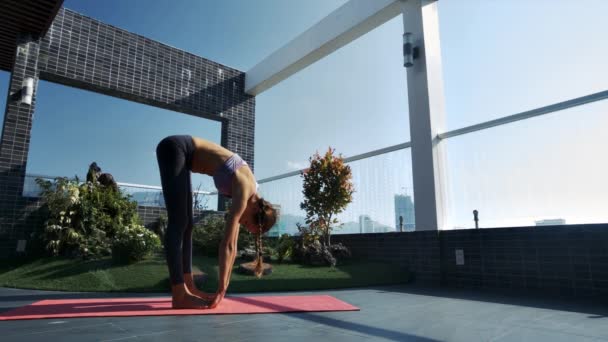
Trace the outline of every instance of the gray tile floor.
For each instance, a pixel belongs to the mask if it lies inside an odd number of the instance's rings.
[[[361,308],[359,312],[304,313],[281,314],[178,316],[119,318],[94,318],[16,321],[0,322],[0,341],[230,341],[452,341],[552,341],[608,341],[608,304],[599,301],[589,302],[561,299],[525,297],[449,289],[427,289],[411,286],[392,286],[322,292],[334,296]],[[0,289],[0,312],[43,299],[74,297],[79,298],[109,296],[105,294],[76,294],[8,289]]]

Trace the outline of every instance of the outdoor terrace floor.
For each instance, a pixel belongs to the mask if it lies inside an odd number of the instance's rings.
[[[410,285],[314,292],[332,295],[361,308],[358,312],[301,313],[279,314],[178,316],[111,318],[91,318],[47,320],[10,321],[0,322],[1,341],[132,341],[136,340],[155,341],[345,341],[543,341],[608,341],[608,307],[606,303],[568,299],[543,298],[439,288],[422,288]],[[0,288],[0,312],[44,299],[122,296],[114,294],[77,294]],[[146,294],[153,297],[159,294]],[[297,292],[303,294],[313,292]]]

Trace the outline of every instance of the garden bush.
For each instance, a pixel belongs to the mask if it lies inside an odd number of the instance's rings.
[[[314,241],[313,243],[306,245],[301,244],[295,248],[294,252],[294,256],[296,260],[300,263],[305,265],[316,266],[335,266],[337,262],[336,258],[332,254],[328,247],[322,244],[318,241]]]
[[[291,247],[291,261],[297,263],[313,266],[333,266],[347,262],[351,257],[351,252],[346,246],[340,243],[328,246],[321,243],[321,236],[318,234],[319,230],[311,229],[298,224],[299,236],[296,238],[290,238],[293,243]]]
[[[278,240],[276,248],[276,253],[278,262],[280,263],[287,259],[292,257],[294,247],[296,243],[288,234],[283,234]]]
[[[195,253],[206,256],[217,257],[219,246],[223,238],[225,230],[225,219],[219,215],[209,215],[193,226],[193,245]],[[239,231],[237,250],[243,250],[247,248],[254,247],[254,236],[242,227]]]
[[[159,216],[157,223],[154,227],[154,231],[159,237],[161,241],[164,241],[164,237],[166,232],[168,222],[168,218],[166,214],[162,213]]]
[[[193,226],[193,252],[197,254],[208,256],[217,256],[219,245],[223,237],[225,226],[225,220],[221,217],[217,215],[211,215],[204,218],[198,223]]]
[[[350,250],[344,245],[341,243],[337,243],[339,244],[332,244],[329,248],[330,251],[333,257],[335,257],[339,264],[340,264],[351,259],[352,255]]]
[[[141,225],[134,224],[119,228],[115,234],[112,245],[112,258],[119,263],[129,263],[139,261],[150,255],[159,249],[161,245],[159,237],[154,233]]]
[[[112,242],[117,232],[125,227],[141,223],[137,211],[137,203],[128,196],[110,187],[104,186],[95,180],[81,183],[77,177],[70,179],[63,177],[59,177],[52,181],[41,179],[35,179],[42,191],[43,217],[44,224],[34,235],[51,255],[56,256],[60,255],[72,257],[79,256],[87,258],[111,255],[112,250]]]
[[[237,258],[241,261],[255,261],[257,257],[257,251],[255,246],[249,246],[239,250],[237,254]],[[273,247],[264,245],[263,248],[263,257],[265,260],[269,260],[273,257],[277,255],[276,251]]]

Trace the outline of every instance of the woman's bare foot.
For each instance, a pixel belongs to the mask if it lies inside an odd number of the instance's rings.
[[[192,294],[204,300],[211,300],[216,296],[213,294],[209,294],[204,292],[197,289],[194,283],[193,276],[192,274],[184,274],[184,279],[187,290]]]
[[[173,298],[172,303],[172,309],[204,309],[208,308],[208,303],[198,297],[191,294],[187,294],[180,298]]]
[[[199,290],[194,287],[192,288],[188,288],[188,289],[193,295],[206,301],[209,300],[213,299],[215,296],[216,295],[207,293],[204,292]]]
[[[172,286],[172,309],[203,309],[208,308],[209,303],[201,298],[193,294],[189,291],[184,283]]]

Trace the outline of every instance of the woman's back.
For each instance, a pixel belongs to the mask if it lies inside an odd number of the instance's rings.
[[[192,172],[205,174],[213,176],[215,172],[233,153],[225,148],[208,140],[196,137],[192,137],[195,148],[195,150],[192,162]]]

